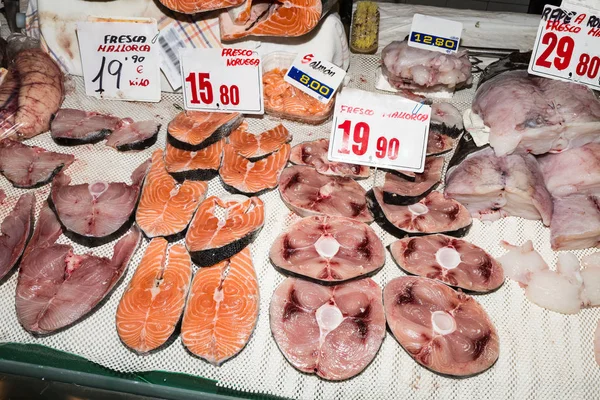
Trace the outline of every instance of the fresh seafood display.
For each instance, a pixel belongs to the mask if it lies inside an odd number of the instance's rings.
[[[427,157],[423,173],[416,173],[411,179],[405,175],[392,172],[385,173],[385,182],[383,186],[383,199],[386,204],[399,205],[405,205],[414,204],[430,193],[439,184],[441,180],[444,161],[442,157]]]
[[[142,150],[150,147],[156,143],[161,124],[151,120],[134,122],[129,119],[123,119],[120,123],[119,127],[110,134],[107,139],[106,145],[114,148],[120,151]]]
[[[5,217],[0,226],[1,235],[0,238],[0,281],[10,272],[17,263],[24,251],[33,231],[34,222],[35,196],[33,193],[28,193],[21,196],[13,209],[9,215]]]
[[[587,143],[600,141],[600,137],[597,133],[600,128],[600,102],[591,90],[584,85],[528,75],[526,70],[504,72],[488,80],[478,88],[471,108],[483,121],[489,129],[489,142],[497,156],[501,157],[519,150],[535,154],[542,154],[550,152],[557,152],[581,146]]]
[[[367,224],[343,217],[312,216],[304,218],[290,226],[287,230],[277,237],[270,250],[270,259],[276,267],[290,274],[311,279],[321,283],[337,283],[375,273],[385,264],[385,250],[381,241],[375,232]]]
[[[385,203],[382,188],[376,186],[366,195],[369,208],[375,217],[375,221],[384,229],[393,235],[399,238],[406,236],[440,233],[452,236],[461,237],[467,234],[472,224],[472,219],[467,209],[460,203],[451,199],[447,199],[439,192],[434,191],[416,203],[404,206],[393,205]]]
[[[367,166],[329,161],[327,156],[329,148],[329,139],[319,139],[314,141],[301,143],[292,148],[290,158],[290,162],[296,165],[301,165],[312,166],[321,174],[334,176],[349,177],[355,179],[361,179],[369,177],[371,169]]]
[[[225,188],[231,192],[246,195],[259,195],[277,187],[279,178],[288,161],[291,147],[286,143],[281,146],[278,150],[259,160],[254,162],[238,154],[233,145],[227,143],[224,147],[222,163],[219,173],[222,182]]]
[[[292,136],[282,123],[260,134],[253,134],[249,132],[247,123],[241,123],[243,124],[230,134],[228,141],[236,152],[241,156],[252,162],[255,162],[277,151],[285,144],[292,140]]]
[[[201,267],[213,265],[232,257],[250,244],[261,229],[265,221],[264,203],[257,197],[247,197],[240,195],[233,195],[222,199],[214,196],[206,199],[199,207],[191,223],[185,238],[185,244],[195,264]]]
[[[373,221],[373,217],[367,206],[366,191],[357,182],[350,178],[323,175],[317,172],[314,168],[305,166],[293,166],[285,169],[279,178],[279,188],[282,200],[292,211],[301,216],[322,215],[347,217],[362,222],[369,223]]]
[[[380,287],[370,278],[362,279],[334,286],[324,286],[294,278],[287,278],[277,288],[272,297],[269,311],[271,331],[278,346],[285,357],[294,367],[303,372],[317,375],[325,380],[342,380],[351,378],[364,370],[377,354],[385,335],[385,318]]]
[[[50,127],[52,139],[59,145],[68,146],[97,143],[103,140],[112,132],[116,130],[120,123],[121,119],[115,116],[102,114],[95,112],[88,112],[76,109],[62,108],[55,115],[51,123]]]
[[[259,308],[259,288],[249,249],[245,248],[237,254],[212,266],[199,269],[194,277],[186,305],[181,330],[182,339],[183,343],[189,351],[215,365],[219,365],[239,353],[248,342],[257,323]]]
[[[62,232],[60,224],[50,207],[45,203],[40,214],[37,226],[22,258],[19,271],[15,302],[18,320],[27,331],[34,334],[48,334],[69,326],[83,317],[99,304],[112,290],[124,273],[141,240],[141,232],[135,226],[115,244],[112,258],[99,257],[91,254],[78,255],[73,253],[73,248],[69,245],[55,243]]]
[[[464,134],[450,163],[445,177],[446,181],[444,191],[446,197],[457,200],[467,208],[473,217],[491,221],[511,215],[534,220],[541,219],[545,225],[549,225],[552,217],[553,206],[551,197],[544,184],[544,180],[538,162],[535,157],[529,154],[518,153],[499,157],[490,146],[477,147],[470,135]]]
[[[241,114],[237,113],[215,113],[195,111],[185,111],[178,114],[169,124],[167,130],[167,135],[168,143],[179,149],[189,151],[197,151],[217,142],[226,137],[242,123],[243,118]]]
[[[159,0],[162,4],[170,9],[179,13],[192,14],[218,9],[222,9],[243,4],[245,0]]]
[[[393,41],[382,50],[382,72],[392,86],[397,89],[403,89],[432,91],[459,88],[471,84],[472,79],[471,72],[471,64],[466,50],[461,49],[455,54],[444,54],[439,52],[426,50],[408,46],[408,41]]]
[[[387,322],[394,336],[411,357],[424,367],[441,374],[455,376],[471,376],[485,371],[495,363],[499,355],[499,339],[494,325],[485,311],[473,297],[455,291],[443,284],[431,279],[419,277],[400,277],[392,280],[385,286],[383,297]]]
[[[539,253],[534,249],[531,240],[520,246],[512,245],[506,242],[501,243],[508,252],[502,256],[498,260],[503,266],[506,276],[518,282],[525,290],[525,295],[532,303],[549,310],[564,314],[576,314],[584,307],[595,307],[600,306],[600,260],[599,253],[595,253],[582,258],[581,263],[573,253],[559,253],[556,271],[551,271]],[[581,265],[585,269],[580,269]]]
[[[0,142],[0,171],[15,187],[22,188],[36,188],[44,185],[51,181],[55,174],[66,168],[75,161],[75,157],[70,154],[57,153],[49,151],[39,147],[31,146],[9,139],[5,139]]]
[[[192,269],[190,256],[183,245],[177,244],[168,249],[168,242],[163,238],[156,238],[151,241],[124,294],[120,301],[116,315],[116,324],[118,335],[123,343],[138,353],[143,354],[156,349],[165,344],[174,332],[177,324],[181,318],[192,276]]]
[[[187,179],[192,180],[209,180],[215,177],[221,164],[222,155],[225,144],[225,139],[223,139],[198,151],[187,151],[176,148],[167,143],[164,157],[167,171],[178,181],[182,182]]]
[[[448,285],[475,292],[485,293],[495,290],[504,283],[504,273],[501,265],[483,249],[464,240],[438,234],[418,237],[410,237],[395,241],[388,247],[395,262],[405,271],[412,274],[438,280]]]
[[[148,238],[163,236],[170,240],[182,238],[197,208],[204,198],[208,187],[207,182],[197,181],[184,181],[181,185],[167,172],[162,149],[154,151],[152,158],[152,164],[145,180],[136,213],[136,223]]]

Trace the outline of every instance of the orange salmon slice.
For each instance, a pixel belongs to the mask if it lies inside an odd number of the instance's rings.
[[[259,288],[249,249],[245,248],[238,254],[213,266],[200,269],[194,277],[185,309],[182,325],[182,337],[183,343],[191,352],[215,365],[219,365],[239,353],[248,342],[257,322],[259,307]]]
[[[172,10],[180,13],[191,14],[218,9],[227,8],[245,3],[244,0],[159,0],[162,4]]]
[[[146,353],[156,349],[166,343],[173,333],[177,324],[181,317],[192,276],[192,269],[190,256],[184,246],[179,244],[172,246],[167,254],[168,241],[163,238],[156,238],[151,241],[118,306],[116,317],[117,333],[125,345],[139,353]]]
[[[252,242],[264,224],[264,203],[257,197],[248,198],[244,196],[236,195],[226,199],[221,199],[215,196],[207,198],[199,207],[191,223],[185,238],[186,246],[195,264],[202,267],[212,265],[232,257]]]
[[[181,182],[186,179],[195,180],[209,180],[216,176],[221,163],[222,154],[225,143],[225,138],[205,148],[198,151],[188,151],[179,149],[167,143],[166,148],[165,157],[166,169],[174,178]]]
[[[209,146],[227,136],[242,123],[243,119],[242,115],[238,113],[217,113],[194,111],[183,111],[176,116],[169,124],[167,138],[169,143],[173,146],[180,149],[190,151],[197,151]]]
[[[256,161],[280,149],[286,143],[291,141],[292,137],[287,129],[281,123],[274,128],[266,131],[258,135],[253,134],[247,131],[247,125],[243,125],[231,133],[229,137],[229,142],[238,154],[252,161]]]
[[[225,145],[222,165],[219,172],[222,182],[226,189],[234,193],[238,193],[248,195],[258,195],[277,187],[279,177],[286,165],[290,156],[291,148],[290,144],[286,143],[280,147],[277,151],[258,161],[253,162],[239,155],[231,144]]]
[[[162,149],[154,151],[152,158],[152,165],[146,177],[136,213],[136,222],[148,238],[163,236],[169,239],[176,239],[181,236],[189,224],[198,206],[204,198],[208,187],[207,182],[197,181],[184,181],[181,185],[167,172]]]

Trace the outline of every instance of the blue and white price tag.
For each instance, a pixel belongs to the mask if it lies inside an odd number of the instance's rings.
[[[334,64],[312,53],[299,53],[283,79],[293,86],[324,103],[328,103],[343,80],[345,76],[346,72]]]
[[[418,14],[414,14],[413,21],[409,38],[408,45],[412,47],[441,52],[447,54],[449,54],[457,52],[462,31],[462,23],[454,21]]]

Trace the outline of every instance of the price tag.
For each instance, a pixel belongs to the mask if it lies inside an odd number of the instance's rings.
[[[87,95],[103,99],[157,102],[161,100],[158,45],[156,39],[158,33],[156,20],[147,18],[139,19],[127,19],[93,18],[89,21],[77,23],[77,31],[85,83]]]
[[[572,81],[584,84],[595,90],[600,89],[599,75],[600,65],[600,17],[592,10],[577,7],[577,11],[564,9],[556,6],[546,5],[544,9],[528,70],[532,74],[544,77],[566,81]]]
[[[343,80],[346,72],[334,64],[312,53],[301,54],[297,56],[284,78],[286,82],[324,103],[328,103]]]
[[[188,110],[198,110],[216,112],[230,112],[234,111],[249,114],[263,114],[262,62],[257,50],[226,48],[224,49],[180,49],[180,56],[183,81],[184,107]]]
[[[422,172],[424,167],[431,111],[431,107],[395,95],[386,95],[346,88],[337,95],[328,156],[330,160],[383,168]]]
[[[413,20],[409,37],[408,46],[428,50],[436,51],[448,54],[457,52],[463,27],[462,23],[450,20],[419,14],[415,14]]]

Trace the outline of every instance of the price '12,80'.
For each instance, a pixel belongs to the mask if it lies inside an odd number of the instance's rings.
[[[369,150],[369,143],[371,132],[369,124],[365,122],[357,122],[352,130],[352,121],[346,120],[337,127],[343,131],[342,144],[338,152],[341,154],[350,154],[351,150],[355,155],[362,156]],[[375,156],[379,159],[383,159],[387,157],[390,160],[395,160],[398,156],[400,145],[399,139],[395,138],[388,139],[384,136],[379,136],[375,143]],[[350,141],[351,131],[353,144],[350,147]]]
[[[205,104],[209,105],[214,103],[214,98],[213,87],[210,81],[210,73],[204,73],[190,72],[185,79],[186,82],[190,84],[191,92],[191,98],[190,102],[193,104]],[[233,85],[229,86],[225,85],[220,85],[218,99],[221,105],[238,105],[240,101],[239,89],[237,85]]]

